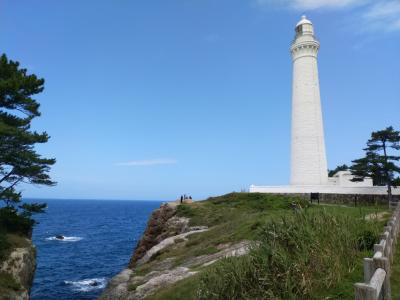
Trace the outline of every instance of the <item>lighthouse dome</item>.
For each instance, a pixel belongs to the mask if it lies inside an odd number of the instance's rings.
[[[312,22],[309,20],[307,18],[304,14],[301,18],[301,20],[297,23],[296,27],[300,26],[301,25],[307,24],[312,25]]]
[[[297,24],[295,28],[296,36],[297,37],[302,36],[313,35],[314,33],[313,25],[311,21],[307,19],[305,15],[303,15],[301,19]]]

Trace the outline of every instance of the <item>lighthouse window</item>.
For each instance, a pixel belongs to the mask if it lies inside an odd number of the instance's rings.
[[[296,27],[296,32],[297,34],[301,34],[303,31],[303,26],[301,25]]]

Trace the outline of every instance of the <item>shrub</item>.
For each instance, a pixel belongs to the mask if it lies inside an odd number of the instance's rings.
[[[3,232],[0,232],[0,262],[1,262],[5,259],[7,255],[7,251],[10,247],[10,243],[8,242],[7,237]]]
[[[257,193],[232,193],[218,197],[212,197],[207,200],[214,205],[224,205],[228,207],[250,209],[258,211],[267,211],[273,209],[286,209],[291,208],[294,203],[298,207],[306,208],[309,204],[309,201],[305,199],[298,197],[289,197],[282,195],[261,194]]]
[[[357,240],[358,244],[358,248],[360,251],[367,250],[372,250],[374,245],[376,241],[376,232],[374,232],[371,230],[363,230],[358,236]]]
[[[177,215],[180,216],[189,217],[189,218],[194,216],[194,214],[193,210],[190,206],[183,204],[177,206]]]
[[[4,289],[10,289],[16,291],[20,290],[21,288],[20,284],[16,282],[16,281],[11,274],[1,271],[0,274],[0,292]],[[1,298],[4,299],[10,299],[8,298]]]
[[[11,233],[21,234],[25,236],[31,236],[32,228],[35,222],[28,216],[18,214],[16,210],[12,208],[8,207],[0,208],[0,231]]]

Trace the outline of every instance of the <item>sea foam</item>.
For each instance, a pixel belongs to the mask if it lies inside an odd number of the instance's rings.
[[[106,287],[107,282],[106,278],[93,278],[91,279],[86,279],[78,281],[65,281],[63,282],[67,285],[71,285],[72,288],[77,291],[84,292],[88,292],[97,289],[102,289]],[[92,285],[96,283],[98,284],[96,285]]]
[[[45,239],[51,241],[69,242],[75,242],[79,241],[83,239],[82,237],[76,237],[72,236],[70,237],[64,236],[64,239],[59,239],[55,236],[51,236],[53,237],[49,237]]]

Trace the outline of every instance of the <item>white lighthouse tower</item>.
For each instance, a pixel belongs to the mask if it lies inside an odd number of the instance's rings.
[[[315,37],[312,23],[304,15],[295,27],[296,36],[290,48],[293,62],[292,103],[291,162],[291,180],[290,185],[276,186],[268,186],[250,185],[249,192],[255,193],[308,194],[312,193],[331,194],[366,195],[383,195],[387,194],[386,187],[374,186],[371,178],[366,178],[362,181],[353,181],[354,176],[348,171],[341,171],[328,178],[327,161],[326,156],[320,94],[317,57],[320,44]],[[400,195],[400,189],[393,192]]]
[[[292,125],[291,148],[291,185],[326,185],[328,182],[328,176],[321,105],[317,60],[317,56],[320,44],[314,35],[313,24],[304,15],[297,24],[295,29],[296,35],[291,47],[291,51],[293,63],[292,104]]]

